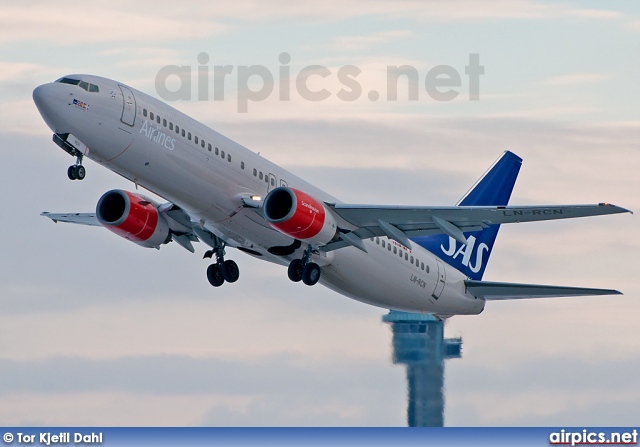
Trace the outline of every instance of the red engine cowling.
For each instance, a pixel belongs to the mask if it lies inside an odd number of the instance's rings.
[[[166,220],[157,210],[157,204],[151,200],[141,195],[121,190],[111,190],[104,194],[98,202],[96,212],[98,220],[109,230],[122,237],[144,247],[156,248],[170,240],[170,229]]]
[[[292,238],[321,245],[326,244],[335,238],[338,229],[334,217],[326,208],[322,202],[299,190],[287,187],[278,187],[270,192],[265,198],[263,206],[264,216],[271,226]]]

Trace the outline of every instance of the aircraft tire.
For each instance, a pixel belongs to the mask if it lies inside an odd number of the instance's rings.
[[[225,260],[222,264],[220,269],[222,276],[227,282],[232,283],[237,281],[239,277],[239,269],[236,263],[232,260]]]
[[[304,268],[302,274],[302,280],[306,285],[311,286],[315,285],[318,281],[320,279],[321,273],[320,267],[315,263],[308,263]]]
[[[294,282],[298,282],[302,280],[303,275],[302,274],[303,268],[302,264],[302,260],[298,259],[294,259],[290,264],[288,268],[288,276],[290,280]]]
[[[212,264],[207,268],[207,278],[209,282],[213,287],[217,287],[221,286],[224,282],[224,278],[220,267],[218,263]]]

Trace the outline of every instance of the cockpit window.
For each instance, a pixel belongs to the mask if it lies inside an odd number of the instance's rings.
[[[64,77],[57,81],[57,82],[69,84],[74,85],[78,85],[80,82],[80,80],[69,78]]]
[[[87,82],[76,79],[64,77],[55,82],[58,82],[73,85],[77,85],[83,89],[89,92],[99,92],[99,87],[96,85],[87,83]]]

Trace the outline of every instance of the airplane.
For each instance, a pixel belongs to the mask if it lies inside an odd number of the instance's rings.
[[[207,267],[207,279],[214,288],[239,280],[238,264],[226,257],[229,247],[266,261],[286,266],[290,280],[311,286],[319,283],[347,297],[386,309],[431,314],[440,319],[482,313],[488,300],[621,294],[616,290],[482,281],[501,224],[573,218],[632,212],[608,203],[580,205],[508,206],[523,159],[506,150],[455,206],[400,206],[347,204],[163,102],[122,83],[93,75],[73,74],[34,88],[33,99],[44,121],[53,132],[53,142],[77,160],[66,172],[71,180],[83,180],[87,174],[82,160],[88,158],[168,201],[160,204],[142,194],[121,190],[107,191],[99,200],[94,213],[41,213],[56,222],[101,226],[142,247],[157,248],[172,241],[194,253],[194,242],[202,241],[210,247],[203,256],[216,261]]]

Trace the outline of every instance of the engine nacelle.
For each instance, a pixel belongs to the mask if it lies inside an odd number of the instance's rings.
[[[281,232],[295,239],[322,245],[326,244],[335,238],[338,228],[334,217],[322,202],[299,190],[288,187],[278,187],[270,192],[265,198],[263,206],[264,216],[271,226]]]
[[[121,190],[111,190],[104,194],[98,202],[96,210],[97,217],[101,224],[114,233],[141,246],[151,248],[157,248],[162,244],[169,242],[171,237],[169,226],[166,220],[157,210],[158,205],[148,198],[141,195]]]

